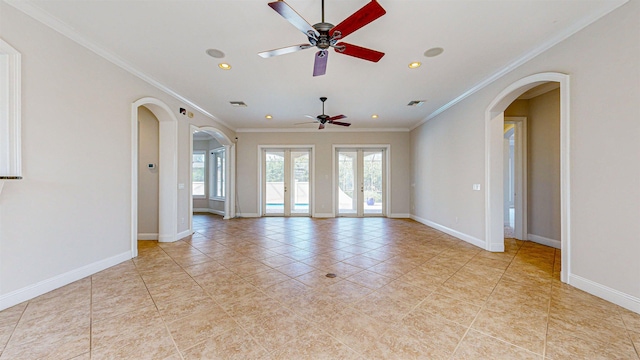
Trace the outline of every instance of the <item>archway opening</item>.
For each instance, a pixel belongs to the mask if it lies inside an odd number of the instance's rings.
[[[158,99],[147,97],[138,100],[132,104],[131,129],[132,138],[131,203],[131,249],[132,257],[136,257],[138,252],[137,246],[138,234],[138,200],[139,142],[138,117],[140,107],[144,107],[151,112],[158,121],[158,162],[157,166],[158,176],[158,242],[171,242],[177,239],[177,159],[177,119],[168,106]]]
[[[194,153],[203,152],[205,161],[204,168],[207,173],[202,177],[208,180],[203,193],[205,198],[200,200],[207,207],[194,206],[194,202],[199,200],[194,197],[194,177],[193,164],[190,173],[190,198],[189,220],[190,228],[193,229],[193,208],[221,214],[225,220],[235,217],[235,143],[223,132],[215,127],[207,126],[198,127],[192,125],[190,140],[190,159],[194,159]]]
[[[560,84],[560,226],[560,245],[562,253],[562,268],[560,277],[563,282],[567,282],[570,266],[571,249],[570,244],[570,217],[569,198],[570,194],[569,177],[569,76],[561,73],[539,73],[517,81],[505,89],[491,102],[486,111],[485,116],[486,195],[485,228],[486,250],[500,252],[504,250],[504,112],[511,103],[527,91],[542,84],[550,82],[556,82]]]

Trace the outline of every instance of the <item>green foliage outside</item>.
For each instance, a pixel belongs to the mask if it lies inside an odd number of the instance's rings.
[[[205,182],[205,154],[193,154],[192,171],[193,171],[192,176],[193,182]]]
[[[269,152],[266,156],[266,172],[265,176],[267,182],[284,182],[284,156],[278,155]],[[295,179],[299,182],[309,182],[309,155],[303,155],[301,156],[294,157],[294,170],[293,168]]]
[[[365,201],[370,198],[374,199],[375,203],[382,203],[382,165],[381,152],[364,156],[364,191]],[[339,156],[339,188],[349,196],[353,198],[355,189],[354,183],[355,151],[353,155],[342,153]]]

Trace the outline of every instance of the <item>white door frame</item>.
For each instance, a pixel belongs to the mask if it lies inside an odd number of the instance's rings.
[[[258,212],[258,216],[260,217],[264,216],[264,201],[265,203],[264,194],[264,184],[263,175],[264,161],[263,154],[264,150],[295,150],[297,149],[310,151],[309,178],[309,215],[291,215],[294,216],[306,216],[315,217],[315,188],[314,184],[315,170],[315,145],[303,145],[258,145],[258,197],[259,201]]]
[[[199,131],[207,133],[219,142],[225,149],[225,190],[224,221],[235,217],[235,181],[236,165],[235,161],[236,143],[220,130],[211,126],[203,126],[199,127],[194,125],[190,125],[189,156],[190,162],[193,157],[193,133]],[[193,192],[192,181],[193,172],[190,165],[189,178],[189,232],[193,233]]]
[[[515,226],[514,231],[516,239],[523,240],[528,240],[527,236],[528,232],[527,196],[528,191],[527,184],[527,117],[504,117],[504,123],[513,123],[515,126],[515,144],[514,155],[515,161],[514,168],[514,188],[517,195],[514,199],[515,217]]]
[[[384,159],[383,186],[384,190],[383,197],[383,203],[382,214],[376,214],[372,216],[380,216],[387,217],[390,213],[390,208],[391,198],[390,194],[391,184],[390,170],[391,166],[390,159],[390,154],[391,150],[390,144],[332,144],[332,151],[332,216],[335,217],[339,215],[338,206],[339,206],[339,202],[337,198],[338,194],[336,190],[337,186],[337,162],[336,154],[338,149],[357,149],[366,150],[383,149],[385,154]]]
[[[136,257],[138,253],[137,247],[138,227],[138,148],[139,144],[138,133],[138,107],[143,106],[152,112],[159,122],[159,162],[158,166],[159,176],[159,216],[158,241],[163,242],[177,241],[177,230],[178,226],[177,205],[178,190],[177,181],[178,177],[177,172],[178,129],[176,116],[166,104],[156,98],[146,97],[138,100],[132,104],[131,121],[131,231],[131,251],[132,257]]]
[[[523,93],[532,88],[546,82],[560,82],[560,148],[561,170],[561,242],[562,260],[561,281],[567,282],[571,273],[571,234],[570,209],[570,76],[565,74],[552,72],[531,75],[515,82],[499,93],[489,105],[485,112],[485,228],[486,250],[499,252],[504,251],[503,204],[503,136],[504,110]]]

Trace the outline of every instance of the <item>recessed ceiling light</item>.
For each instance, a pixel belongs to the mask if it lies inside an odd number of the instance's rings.
[[[409,67],[409,68],[413,69],[417,68],[421,66],[421,63],[419,62],[413,62],[408,65]]]
[[[221,50],[215,49],[209,49],[205,52],[210,56],[216,58],[224,58],[225,56],[225,55]]]
[[[272,119],[272,115],[269,115],[269,114],[264,117],[267,119]]]
[[[434,57],[439,55],[443,53],[444,49],[440,47],[436,47],[429,49],[424,52],[424,56],[427,57]]]
[[[221,63],[218,65],[221,69],[226,70],[230,70],[232,66],[227,63]]]
[[[376,119],[378,118],[378,115],[377,114],[373,114],[371,117],[371,118]]]

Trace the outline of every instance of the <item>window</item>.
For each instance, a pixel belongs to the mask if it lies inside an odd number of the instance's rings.
[[[210,156],[211,181],[210,186],[210,198],[214,200],[225,200],[225,148],[223,147],[211,151]]]
[[[206,153],[201,151],[194,151],[192,161],[192,192],[194,198],[202,198],[206,197],[205,188],[205,173],[206,175],[205,161]]]

